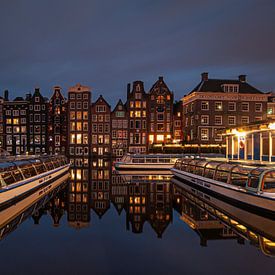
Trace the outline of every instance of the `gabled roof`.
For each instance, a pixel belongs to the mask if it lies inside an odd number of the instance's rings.
[[[264,93],[260,91],[246,82],[240,81],[241,80],[223,79],[210,79],[206,80],[201,80],[201,81],[189,94],[193,92],[224,92],[223,88],[221,87],[225,84],[235,84],[239,85],[239,93],[250,94],[262,94]]]
[[[162,76],[160,76],[158,80],[154,83],[149,92],[149,94],[155,92],[153,91],[157,88],[162,89],[164,89],[170,92],[170,90],[167,85],[164,81]]]
[[[120,98],[114,109],[113,108],[113,112],[117,110],[119,108],[117,107],[121,105],[122,106],[124,111],[126,111],[127,110],[125,104],[124,105],[122,101]]]
[[[101,99],[110,109],[111,107],[107,101],[106,101],[102,95],[100,95],[96,101],[92,104],[92,107],[98,104]]]

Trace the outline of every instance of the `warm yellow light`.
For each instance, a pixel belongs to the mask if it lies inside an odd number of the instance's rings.
[[[170,139],[171,137],[171,135],[169,133],[167,136],[167,139]]]
[[[270,123],[268,126],[269,129],[274,130],[275,130],[275,123]]]
[[[243,131],[241,132],[235,129],[233,129],[231,133],[237,136],[238,137],[245,137],[246,136],[246,132]]]
[[[149,140],[152,144],[154,141],[154,135],[149,135]]]
[[[157,135],[157,141],[164,141],[164,135]]]

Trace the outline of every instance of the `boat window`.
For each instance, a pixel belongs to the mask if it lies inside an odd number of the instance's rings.
[[[38,175],[39,174],[46,172],[46,168],[42,162],[40,163],[35,165],[35,167],[37,171]]]
[[[272,172],[266,172],[268,173],[264,175],[262,186],[262,191],[264,192],[275,193],[275,171],[270,171]]]
[[[248,179],[248,177],[250,173],[254,168],[250,167],[239,166],[235,166],[232,170],[231,174],[230,183],[234,185],[241,186],[245,186]]]
[[[21,170],[16,169],[13,171],[13,175],[14,177],[16,182],[23,180],[23,176],[21,172],[19,171]]]
[[[220,163],[218,162],[210,162],[206,165],[205,169],[204,176],[208,178],[213,179],[215,174],[216,168]]]
[[[207,161],[198,161],[196,164],[195,169],[193,173],[197,175],[203,176],[204,172],[205,166],[207,163]]]
[[[144,163],[145,159],[144,161],[144,158],[133,158],[132,164],[133,163]],[[148,160],[147,158],[146,161]]]
[[[53,164],[51,164],[53,163],[49,160],[45,162],[45,164],[47,168],[48,171],[51,170],[55,169],[54,168]]]
[[[25,165],[21,167],[20,168],[25,178],[29,178],[34,176],[37,175],[33,165],[32,164],[29,164]]]
[[[1,174],[1,178],[3,179],[5,184],[8,185],[12,184],[16,181],[15,180],[13,176],[13,173],[9,171],[5,171],[7,172],[2,172]],[[3,187],[3,184],[2,185]]]

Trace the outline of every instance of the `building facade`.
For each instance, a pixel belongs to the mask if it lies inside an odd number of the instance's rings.
[[[103,97],[102,94],[96,101],[96,102],[92,104],[91,109],[92,120],[91,123],[92,133],[92,137],[91,148],[92,156],[111,156],[111,117],[110,119],[111,113],[111,107]]]
[[[165,82],[164,83],[163,77],[159,77],[158,81],[153,85],[149,92],[148,98],[149,124],[148,128],[149,140],[149,144],[160,143],[167,143],[171,142],[172,134],[173,134],[172,130],[173,116],[173,93],[169,89]]]
[[[124,155],[128,152],[129,126],[129,116],[127,110],[125,106],[120,99],[111,114],[111,118],[112,128],[111,126],[112,134],[112,155],[118,160]]]
[[[4,150],[4,121],[3,116],[4,104],[4,100],[1,96],[0,99],[0,156],[3,148]]]
[[[226,128],[234,127],[238,125],[243,125],[257,121],[265,120],[267,116],[267,105],[268,95],[260,91],[247,83],[245,75],[240,75],[238,80],[218,79],[208,79],[208,73],[203,73],[201,81],[187,96],[183,97],[183,126],[185,130],[184,139],[185,143],[196,144],[201,147],[206,146],[214,146],[226,143],[222,135]]]
[[[68,146],[68,155],[72,162],[76,166],[88,166],[88,162],[90,154],[90,147],[89,149],[90,141],[90,123],[91,119],[90,110],[91,95],[91,91],[89,87],[78,84],[70,88],[69,87],[68,96]]]
[[[47,145],[46,143],[47,139],[47,103],[47,99],[42,96],[40,92],[39,88],[36,88],[33,95],[28,95],[29,105],[29,139],[29,150],[31,154],[37,154],[46,153]]]
[[[183,111],[183,105],[182,101],[179,101],[175,103],[173,107],[173,142],[176,143],[181,143],[183,139],[183,114],[182,109]]]
[[[148,110],[148,96],[144,89],[144,83],[141,81],[133,82],[132,92],[131,89],[130,84],[128,84],[127,91],[127,101],[126,105],[129,113],[129,153],[146,153],[148,145],[148,116],[147,118]]]
[[[61,92],[61,87],[56,86],[51,97],[49,101],[48,108],[48,146],[47,146],[49,154],[66,154],[67,148],[67,129],[68,125],[67,118],[67,101]]]
[[[29,141],[28,128],[29,102],[22,97],[18,97],[13,100],[14,101],[10,101],[6,95],[3,107],[3,141],[4,147],[6,151],[13,155],[26,154],[29,150]]]

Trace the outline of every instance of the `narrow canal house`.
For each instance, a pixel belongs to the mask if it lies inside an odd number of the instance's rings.
[[[46,146],[47,136],[47,99],[42,96],[40,92],[39,88],[35,88],[34,94],[28,96],[29,104],[29,137],[30,141],[29,146],[29,150],[31,154],[41,154],[46,153],[46,149],[47,145]]]
[[[172,131],[173,127],[172,122],[173,124],[173,102],[174,98],[173,94],[168,87],[164,81],[163,77],[159,77],[158,81],[156,81],[150,90],[148,96],[148,101],[149,121],[150,123],[148,129],[149,141],[149,145],[157,144],[158,143],[162,144],[171,142],[173,132]]]
[[[53,93],[49,101],[48,108],[48,153],[53,154],[66,154],[67,150],[67,123],[68,125],[67,118],[67,101],[61,92],[61,88],[55,85]]]
[[[144,89],[144,83],[141,81],[135,81],[133,83],[132,92],[131,90],[131,86],[132,85],[128,84],[127,89],[127,101],[126,105],[129,113],[129,153],[146,153],[148,145],[148,119],[147,115],[148,111],[148,96]]]
[[[129,116],[126,107],[122,102],[121,99],[120,99],[111,114],[111,121],[112,127],[111,125],[112,139],[112,155],[118,160],[128,152],[129,124]]]
[[[92,133],[92,137],[91,148],[92,156],[111,156],[111,118],[110,120],[111,112],[111,107],[103,97],[104,96],[100,95],[96,102],[91,105],[91,113],[92,119],[91,123]]]
[[[90,107],[91,97],[91,91],[89,87],[78,84],[68,89],[68,112],[69,116],[68,123],[68,132],[69,136],[68,141],[68,148],[69,150],[68,155],[74,165],[82,167],[83,165],[87,167],[90,154],[89,147],[90,143],[90,125],[91,117],[90,113],[91,111]]]
[[[207,73],[202,73],[202,77],[200,83],[187,95],[182,99],[183,103],[183,120],[185,129],[184,140],[186,144],[199,147],[218,147],[225,146],[225,141],[222,134],[226,128],[242,125],[266,119],[268,95],[264,93],[247,83],[245,75],[240,75],[237,80],[221,79],[210,79]]]
[[[10,154],[15,155],[24,154],[28,152],[29,148],[28,122],[29,116],[29,101],[21,97],[17,97],[12,101],[9,100],[8,95],[8,91],[6,91],[5,94],[3,106],[3,134],[4,132],[3,139],[3,146]]]

